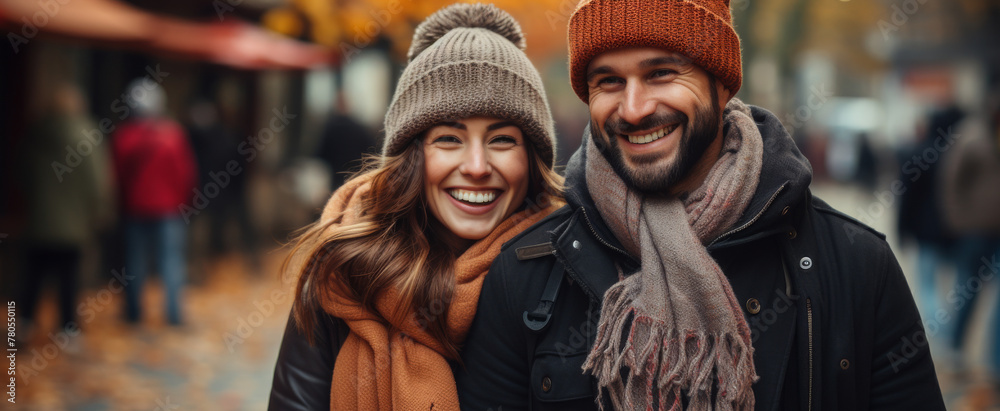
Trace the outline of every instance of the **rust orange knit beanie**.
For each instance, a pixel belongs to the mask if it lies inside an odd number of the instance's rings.
[[[570,19],[568,38],[571,83],[575,92],[585,103],[589,103],[589,92],[586,80],[586,70],[592,59],[605,52],[623,48],[638,47],[656,47],[676,52],[688,57],[697,65],[712,74],[734,94],[740,89],[742,80],[740,42],[732,24],[729,0],[582,0]]]

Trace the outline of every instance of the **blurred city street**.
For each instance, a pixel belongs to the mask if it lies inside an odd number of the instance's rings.
[[[202,284],[185,289],[187,322],[179,327],[166,326],[163,316],[162,286],[147,287],[145,306],[150,314],[145,324],[129,325],[121,321],[123,300],[119,295],[101,301],[103,289],[90,291],[80,297],[81,302],[95,299],[99,312],[67,348],[62,348],[62,336],[34,333],[31,343],[20,348],[18,355],[22,376],[17,405],[6,409],[23,410],[260,410],[266,409],[274,365],[291,302],[292,288],[283,285],[276,275],[281,256],[276,253],[265,258],[268,275],[252,278],[238,257],[223,258],[213,265],[208,279]],[[43,304],[42,318],[54,318],[54,300]],[[38,324],[44,329],[53,324]]]

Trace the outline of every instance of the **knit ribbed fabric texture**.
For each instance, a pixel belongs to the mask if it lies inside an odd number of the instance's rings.
[[[679,53],[691,59],[694,64],[711,73],[734,94],[741,88],[742,78],[740,41],[733,27],[728,0],[583,0],[570,18],[568,36],[571,84],[575,92],[585,103],[589,103],[589,90],[586,80],[586,70],[591,61],[600,54],[622,48],[655,47]]]
[[[555,135],[552,117],[539,73],[522,50],[524,42],[519,25],[510,15],[492,5],[476,4],[455,4],[439,11],[428,18],[417,28],[409,55],[410,61],[400,79],[385,119],[386,135],[383,156],[399,154],[419,134],[436,124],[478,116],[491,117],[513,121],[533,144],[538,155],[550,166],[554,163]]]

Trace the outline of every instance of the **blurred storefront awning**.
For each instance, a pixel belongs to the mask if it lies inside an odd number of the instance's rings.
[[[43,35],[80,41],[97,46],[124,48],[158,55],[207,61],[245,69],[303,69],[337,64],[336,54],[331,49],[286,38],[256,26],[230,18],[223,21],[203,23],[149,13],[115,0],[0,0],[0,25],[8,30],[7,40],[16,52],[37,37]]]

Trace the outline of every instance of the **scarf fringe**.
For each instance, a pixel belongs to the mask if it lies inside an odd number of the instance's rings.
[[[597,403],[603,410],[605,388],[615,409],[651,409],[681,411],[686,395],[689,410],[706,410],[741,411],[755,409],[752,383],[758,379],[751,361],[745,361],[743,357],[752,356],[752,347],[735,332],[709,334],[692,330],[670,329],[667,324],[654,318],[635,306],[634,302],[641,286],[638,276],[631,276],[610,287],[605,295],[604,306],[610,310],[602,312],[597,332],[597,342],[583,365],[584,370],[598,377]],[[623,380],[622,369],[628,370]],[[655,400],[657,405],[645,402]]]

